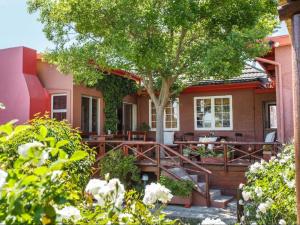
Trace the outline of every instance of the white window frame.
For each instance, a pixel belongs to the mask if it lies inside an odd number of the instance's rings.
[[[179,115],[180,110],[179,109],[180,105],[179,98],[174,99],[176,100],[178,104],[178,108],[177,106],[176,112],[178,116],[177,121],[177,127],[175,128],[166,128],[166,112],[164,108],[164,131],[179,131],[180,129],[180,113]],[[149,122],[150,130],[152,131],[156,131],[156,128],[152,128],[152,113],[151,104],[152,102],[150,98],[149,100],[149,111],[148,109],[149,115]]]
[[[56,113],[66,113],[66,118],[67,120],[68,102],[68,95],[64,93],[60,93],[62,94],[51,94],[51,117],[53,120],[53,114]],[[58,97],[56,96],[66,96],[66,108],[64,109],[53,109],[54,97]]]
[[[204,96],[194,97],[194,130],[205,131],[217,130],[226,131],[233,130],[233,114],[232,99],[232,95],[224,95],[222,96]],[[215,127],[215,101],[213,101],[217,98],[229,98],[230,110],[229,114],[230,116],[230,127],[226,127],[218,128]],[[197,125],[197,100],[199,100],[200,99],[210,99],[211,101],[211,112],[213,116],[212,117],[212,127],[208,128],[198,128]]]
[[[82,103],[82,97],[90,99],[89,100],[89,132],[92,132],[92,100],[95,99],[97,100],[97,125],[98,123],[97,132],[98,136],[100,133],[100,98],[92,96],[82,95],[81,96],[81,105]],[[80,118],[82,119],[82,115]]]

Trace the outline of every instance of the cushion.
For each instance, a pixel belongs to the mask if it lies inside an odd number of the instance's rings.
[[[275,142],[275,140],[276,132],[274,131],[269,133],[268,133],[265,138],[265,142],[268,143]]]
[[[218,138],[219,137],[199,137],[199,142],[216,142]],[[214,146],[214,144],[208,144],[207,149],[209,150],[213,150]],[[199,144],[196,146],[204,146],[204,144]]]

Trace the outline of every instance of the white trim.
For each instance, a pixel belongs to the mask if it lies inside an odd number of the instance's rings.
[[[59,94],[54,93],[52,94],[51,95],[51,117],[53,120],[53,113],[60,113],[65,112],[66,114],[66,120],[67,118],[67,109],[68,95],[65,93],[57,93]],[[53,98],[58,96],[66,96],[66,108],[64,109],[53,109],[53,103],[54,99]]]
[[[180,111],[179,109],[180,105],[179,98],[176,98],[176,100],[178,104],[178,106],[176,110],[177,112],[178,117],[177,120],[177,127],[175,128],[166,128],[166,122],[165,117],[166,119],[166,112],[164,108],[164,131],[179,131],[180,129]],[[156,128],[152,128],[152,113],[151,102],[152,102],[150,98],[149,100],[149,110],[148,108],[149,116],[149,122],[150,130],[152,131],[156,131]]]
[[[204,96],[194,97],[194,130],[201,131],[208,131],[215,130],[224,131],[228,131],[233,130],[233,116],[232,99],[232,95],[224,95],[222,96]],[[214,99],[216,98],[229,98],[230,110],[229,114],[230,116],[230,127],[229,127],[223,128],[225,127],[220,128],[216,128],[215,125],[215,110]],[[208,128],[198,128],[197,125],[197,100],[199,99],[211,99],[211,112],[213,116],[212,119],[212,127]]]

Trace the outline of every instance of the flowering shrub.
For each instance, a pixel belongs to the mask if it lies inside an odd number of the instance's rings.
[[[140,199],[140,195],[136,192],[132,191],[125,193],[123,184],[116,178],[110,180],[91,179],[85,190],[88,194],[88,200],[82,205],[82,218],[79,224],[130,224],[143,224],[147,225],[158,224],[177,224],[178,221],[166,219],[164,214],[161,213],[161,208],[155,210],[155,203],[159,202],[166,203],[171,200],[172,196],[169,190],[162,185],[153,183],[146,186],[145,195],[142,202]]]
[[[0,171],[0,220],[6,224],[52,224],[60,219],[59,215],[63,215],[65,211],[64,207],[76,204],[81,197],[81,191],[77,184],[72,182],[66,169],[72,163],[83,159],[87,157],[89,153],[79,150],[75,151],[72,155],[68,155],[61,147],[63,142],[49,142],[46,136],[47,128],[41,126],[41,132],[38,140],[18,146],[18,155],[12,167],[7,168],[5,163]],[[0,140],[2,144],[11,137],[7,136],[3,136]],[[57,160],[48,160],[52,157]]]
[[[241,224],[251,224],[252,222],[258,224],[278,224],[282,225],[287,224],[295,224],[296,218],[295,187],[295,162],[293,145],[286,145],[282,152],[277,155],[277,157],[272,157],[269,162],[262,161],[259,163],[257,162],[251,166],[246,175],[248,183],[245,185],[241,184],[242,194],[243,200],[240,200],[240,204],[244,205],[244,215],[241,219]]]
[[[89,154],[87,156],[84,160],[76,161],[68,165],[68,172],[73,181],[81,187],[84,188],[89,179],[91,173],[91,169],[94,163],[95,157],[95,152],[83,143],[78,130],[72,128],[64,121],[56,121],[45,116],[43,117],[37,117],[29,122],[27,125],[21,125],[14,128],[12,122],[5,124],[0,127],[0,136],[4,138],[2,142],[0,142],[0,164],[4,164],[8,168],[12,168],[15,161],[19,156],[18,151],[19,146],[21,145],[43,140],[47,142],[49,146],[54,147],[55,142],[58,148],[62,150],[58,153],[72,155],[77,150],[83,151]],[[49,160],[53,161],[57,159],[57,155],[54,157],[50,156]]]
[[[68,142],[68,140],[61,140],[57,141],[49,136],[49,131],[45,126],[41,125],[35,135],[36,139],[32,139],[28,142],[16,146],[16,152],[13,157],[14,163],[0,163],[0,224],[12,225],[27,224],[25,225],[76,224],[82,225],[91,224],[157,224],[168,225],[179,223],[175,220],[169,220],[161,212],[161,208],[157,209],[155,204],[158,202],[167,203],[172,197],[169,190],[163,186],[158,184],[152,184],[146,188],[144,201],[141,200],[141,196],[135,191],[125,192],[124,185],[116,178],[109,180],[107,176],[105,180],[91,179],[86,186],[84,191],[78,183],[72,179],[72,175],[70,172],[71,165],[83,161],[89,157],[86,151],[74,149],[72,154],[67,153],[63,148]],[[13,127],[12,122],[4,125],[0,126],[0,146],[2,150],[6,150],[6,142],[28,129],[31,129],[30,125]],[[3,151],[1,154],[3,160],[4,158],[8,159],[8,155]]]

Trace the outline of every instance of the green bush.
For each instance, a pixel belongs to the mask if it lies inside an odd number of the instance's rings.
[[[101,159],[99,164],[100,170],[100,175],[103,179],[107,173],[108,174],[109,174],[111,178],[118,178],[124,184],[126,189],[134,188],[138,189],[141,184],[140,171],[136,164],[135,163],[136,159],[134,156],[130,155],[127,156],[123,154],[122,150],[114,150],[116,151],[111,151],[102,159]]]
[[[174,196],[180,196],[185,197],[189,196],[192,192],[194,185],[194,184],[192,181],[188,180],[177,180],[170,178],[166,176],[161,176],[160,179],[160,184],[164,185],[165,187],[169,189]]]
[[[15,155],[11,154],[14,159],[14,163],[1,161],[0,168],[0,221],[6,224],[14,225],[25,224],[55,224],[59,219],[58,217],[59,211],[62,207],[77,204],[83,196],[81,188],[74,181],[70,175],[68,168],[78,162],[83,160],[88,157],[88,153],[81,150],[76,150],[71,154],[66,153],[63,148],[69,141],[65,140],[56,141],[48,136],[48,130],[45,126],[41,125],[38,132],[35,133],[36,137],[28,143],[24,143],[16,147]],[[34,130],[29,126],[17,126],[15,129],[12,124],[8,123],[0,127],[1,138],[0,139],[0,145],[2,150],[6,150],[6,143],[10,143],[9,147],[16,143],[15,137],[23,137],[23,133],[27,133]],[[1,153],[2,159],[6,158]]]
[[[0,160],[1,164],[5,164],[5,168],[12,168],[13,164],[18,156],[17,152],[18,146],[27,143],[31,142],[40,138],[41,127],[45,127],[47,130],[47,135],[46,139],[49,143],[60,142],[64,144],[60,147],[69,155],[78,150],[83,151],[88,153],[88,157],[83,160],[78,161],[68,165],[68,172],[72,178],[75,183],[81,187],[85,186],[89,179],[91,174],[91,170],[95,160],[95,152],[86,145],[82,143],[82,140],[79,131],[76,129],[72,129],[70,125],[67,122],[50,119],[46,116],[42,117],[36,117],[25,125],[18,126],[9,136],[6,141],[0,145]],[[10,124],[2,125],[2,133],[0,129],[0,135],[8,136],[7,132],[13,129]],[[57,160],[53,156],[50,160]]]
[[[243,224],[250,224],[254,222],[257,224],[278,224],[282,225],[287,224],[296,224],[296,205],[295,182],[295,168],[294,145],[286,145],[282,152],[277,155],[277,157],[272,157],[269,162],[263,161],[259,163],[258,162],[252,165],[246,174],[247,180],[247,184],[241,185],[243,200],[239,203],[244,205],[244,215],[241,220]]]

